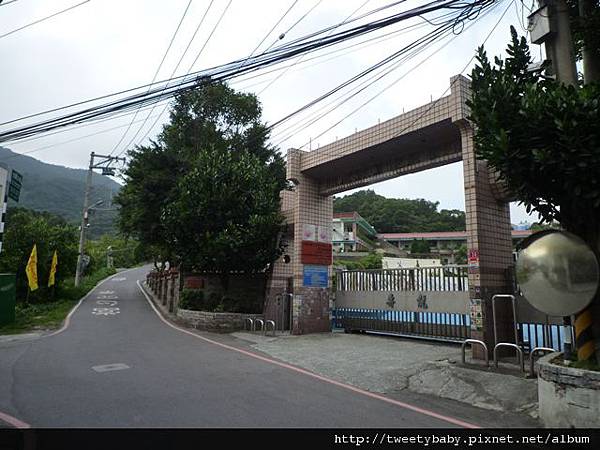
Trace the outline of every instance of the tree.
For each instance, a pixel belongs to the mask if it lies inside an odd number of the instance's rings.
[[[93,272],[102,268],[107,267],[107,257],[110,253],[112,260],[113,267],[117,268],[130,267],[145,260],[145,255],[139,242],[135,239],[112,235],[104,235],[95,240],[90,240],[86,242],[86,252],[91,258],[90,267],[86,270]]]
[[[168,258],[170,252],[166,245],[166,231],[161,221],[161,207],[167,202],[169,197],[176,186],[178,173],[182,170],[182,163],[173,152],[166,151],[163,147],[154,142],[148,146],[137,148],[129,152],[130,160],[124,175],[125,184],[116,197],[115,202],[120,205],[118,220],[118,225],[121,232],[127,236],[134,236],[145,248],[154,250],[154,257],[161,255]]]
[[[455,263],[461,265],[466,265],[467,263],[467,247],[464,243],[456,250],[455,257]]]
[[[78,234],[75,227],[66,223],[61,217],[45,212],[37,212],[23,208],[10,208],[7,213],[5,234],[4,235],[2,253],[0,253],[0,272],[16,273],[17,283],[17,298],[22,300],[27,297],[28,285],[25,268],[34,244],[36,244],[38,260],[37,270],[40,289],[32,293],[29,297],[30,302],[46,301],[50,298],[50,294],[46,288],[53,254],[56,249],[58,253],[58,269],[56,275],[56,282],[58,286],[65,277],[73,275],[76,266],[78,247]]]
[[[181,258],[188,264],[200,270],[215,271],[225,274],[233,271],[254,272],[262,271],[279,256],[277,238],[283,219],[279,210],[279,184],[255,155],[243,151],[238,154],[234,152],[202,149],[190,164],[189,170],[180,180],[171,201],[163,208],[162,222],[167,230],[167,241]]]
[[[377,194],[372,190],[363,190],[343,197],[334,199],[334,212],[357,212],[379,232],[423,232],[446,231],[460,231],[465,229],[465,212],[457,210],[445,210],[437,211],[439,202],[432,202],[422,199],[399,199],[387,198]]]
[[[410,250],[411,254],[423,254],[428,253],[430,252],[430,248],[429,244],[426,240],[422,239],[414,239],[412,240]]]
[[[169,123],[165,125],[156,142],[130,152],[131,161],[125,173],[126,184],[116,200],[121,206],[120,227],[123,232],[137,237],[144,246],[152,246],[162,253],[197,270],[219,272],[226,274],[233,270],[261,271],[274,262],[279,253],[278,236],[282,221],[279,211],[280,191],[286,187],[284,161],[277,151],[267,144],[268,130],[260,120],[261,106],[254,95],[238,93],[222,83],[212,83],[205,80],[200,82],[195,90],[178,95],[171,110]]]
[[[471,119],[475,125],[475,149],[478,157],[485,159],[506,183],[513,195],[525,205],[528,212],[536,211],[544,223],[559,222],[563,228],[579,236],[600,254],[600,149],[600,83],[587,84],[579,88],[564,85],[527,69],[532,60],[525,38],[520,38],[511,26],[512,40],[508,47],[506,61],[495,57],[495,65],[491,64],[483,48],[478,49],[477,64],[472,73],[472,98],[468,103],[471,109]],[[600,321],[597,315],[594,321]]]
[[[359,258],[348,259],[337,257],[336,260],[336,264],[345,266],[346,270],[363,270],[382,269],[382,260],[383,258],[382,254],[375,252],[370,252],[369,255]]]
[[[597,0],[566,0],[569,9],[571,20],[571,26],[574,48],[577,59],[583,61],[584,74],[586,83],[596,81],[600,81],[600,2]]]

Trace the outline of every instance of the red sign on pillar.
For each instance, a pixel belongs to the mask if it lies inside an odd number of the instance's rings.
[[[301,260],[302,264],[321,265],[332,265],[332,244],[320,242],[306,241],[302,241],[302,249]]]

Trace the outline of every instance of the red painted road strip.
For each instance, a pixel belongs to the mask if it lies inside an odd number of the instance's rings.
[[[250,357],[300,373],[330,384],[382,401],[450,423],[464,428],[475,429],[480,428],[479,426],[454,418],[447,416],[402,402],[377,394],[316,374],[309,371],[250,352],[209,339],[174,325],[165,319],[152,302],[138,280],[137,282],[138,286],[152,308],[161,320],[170,327],[204,341],[223,348],[243,354]]]
[[[16,428],[31,428],[31,425],[18,419],[7,414],[2,412],[0,412],[0,420],[1,420],[11,425]]]

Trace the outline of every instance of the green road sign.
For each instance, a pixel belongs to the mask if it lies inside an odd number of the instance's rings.
[[[12,199],[17,202],[19,201],[20,193],[22,185],[23,176],[15,170],[12,170],[11,180],[8,187],[8,197]]]

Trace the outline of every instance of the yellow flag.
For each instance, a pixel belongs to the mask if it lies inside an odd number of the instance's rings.
[[[36,244],[34,244],[33,248],[26,267],[26,273],[28,278],[29,286],[31,291],[38,289],[37,264],[37,253]]]
[[[48,287],[53,286],[55,283],[55,277],[57,266],[58,261],[57,258],[57,252],[55,249],[52,260],[48,283]]]

